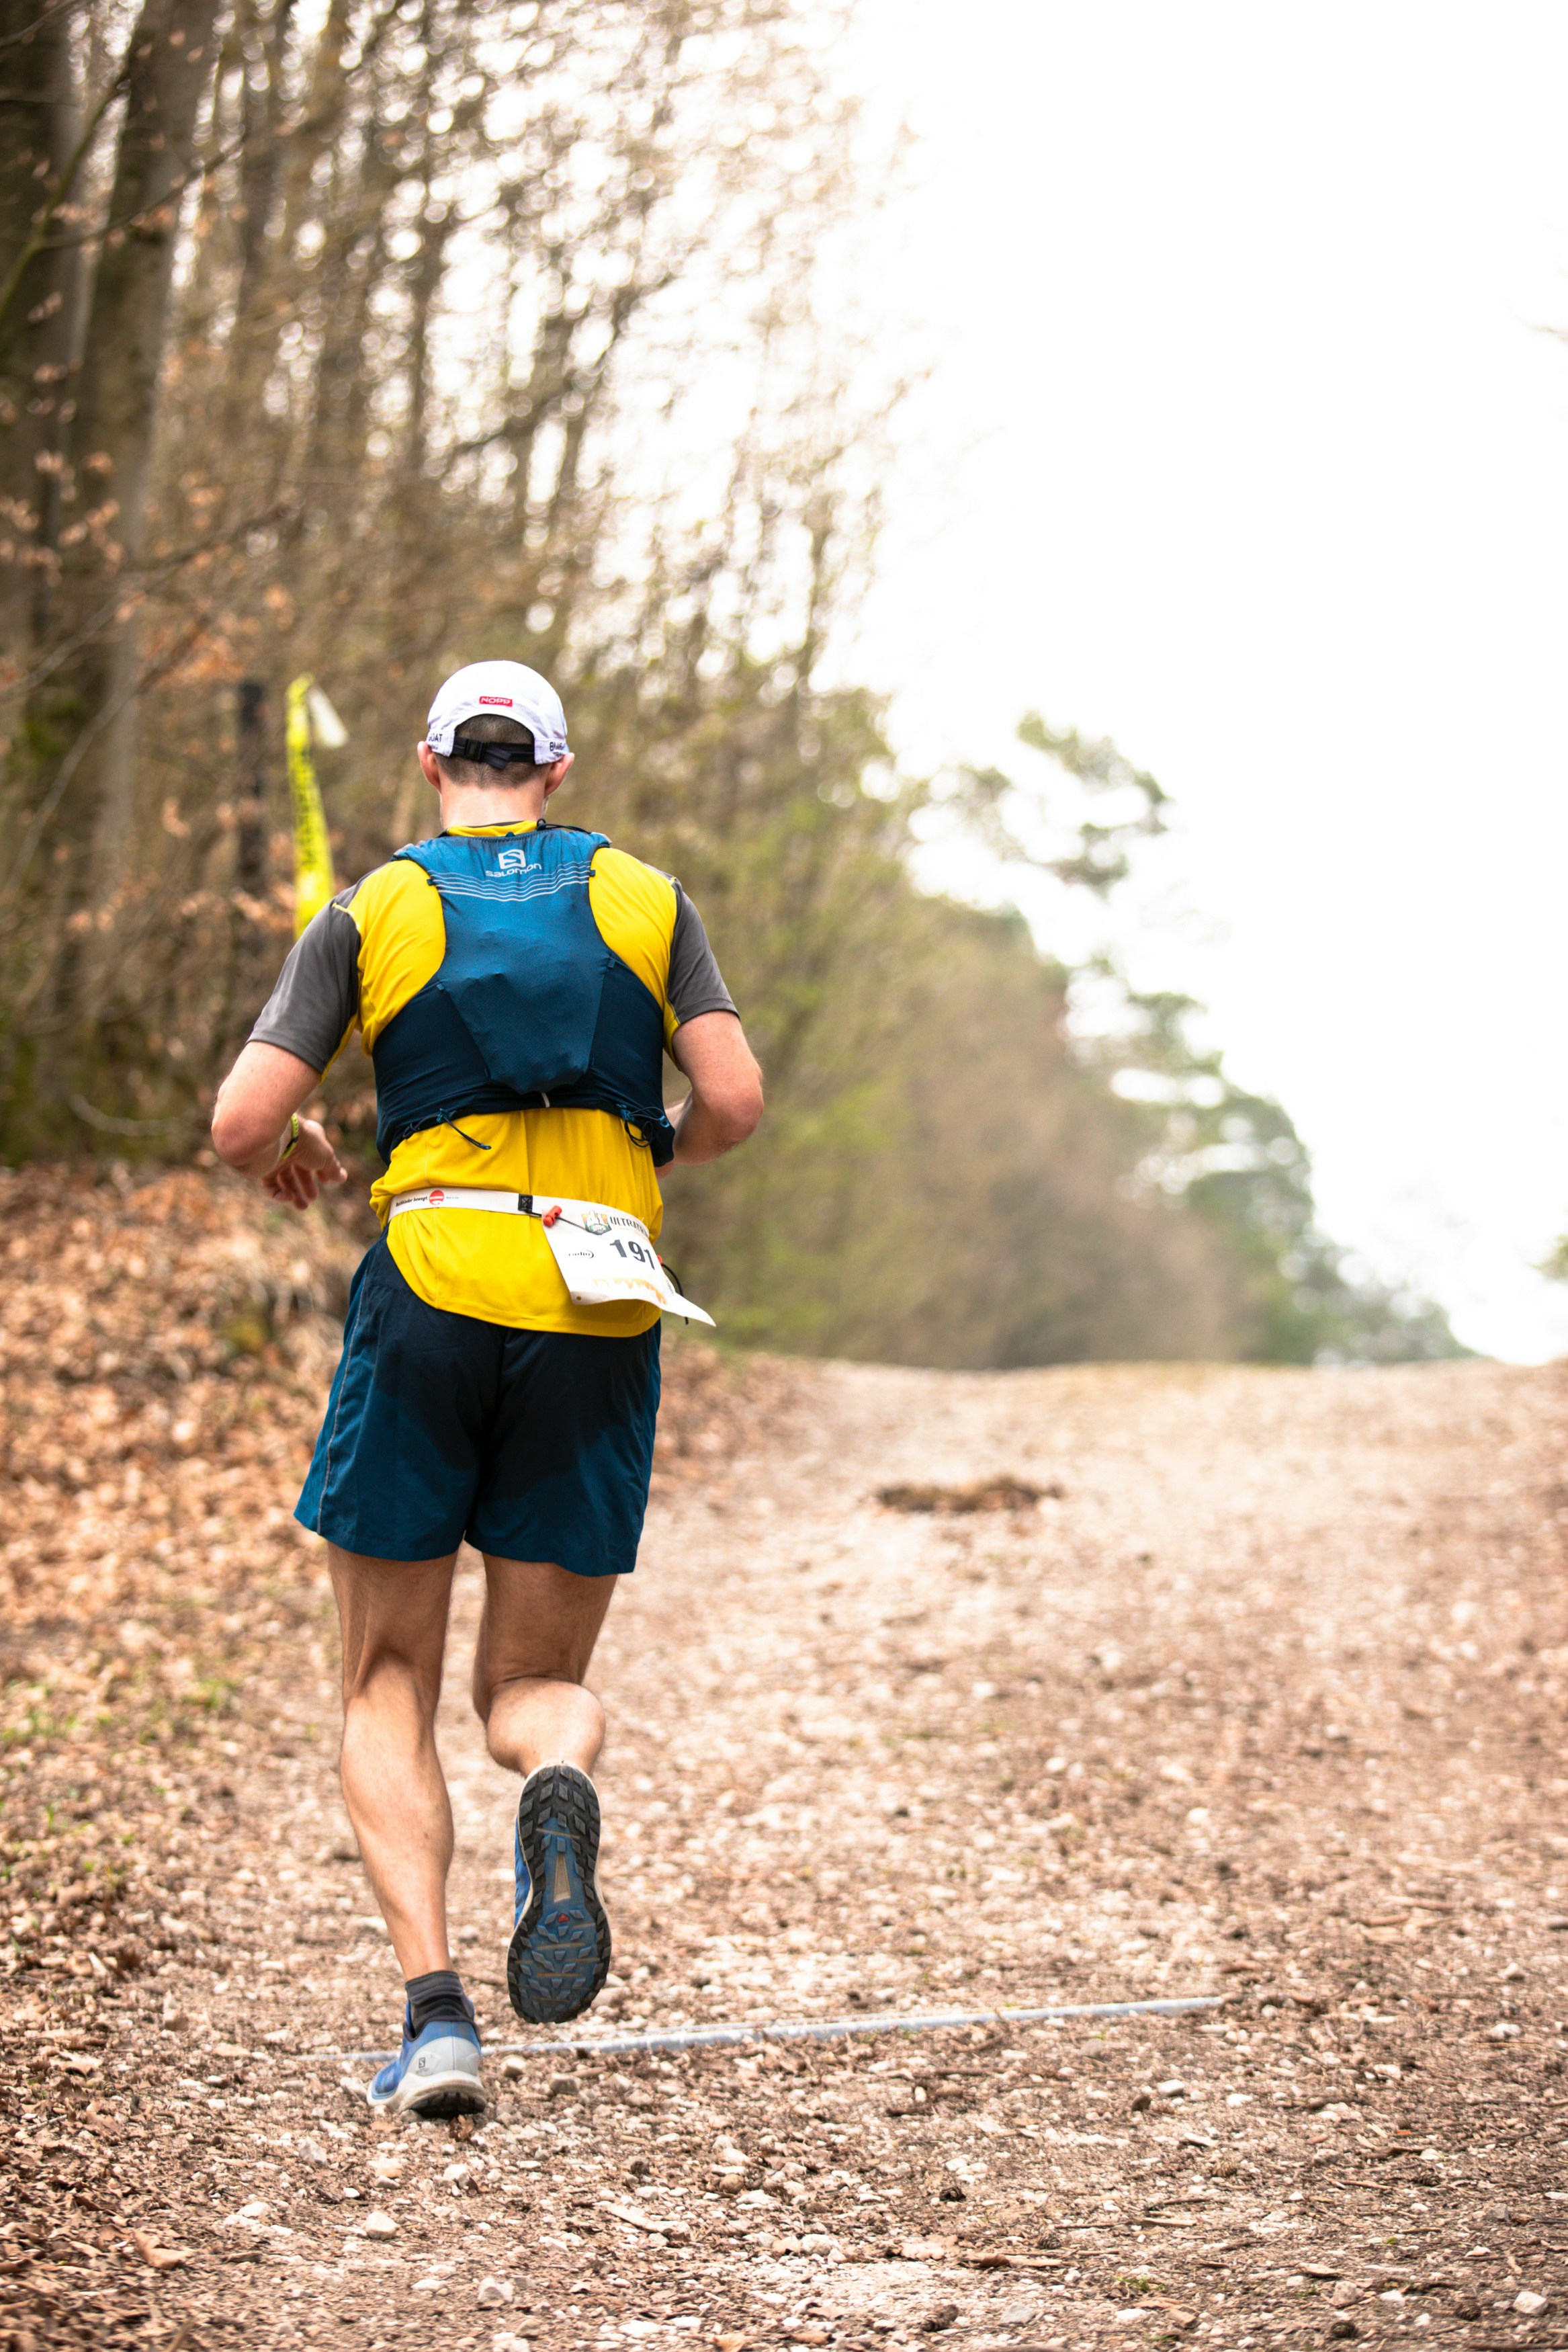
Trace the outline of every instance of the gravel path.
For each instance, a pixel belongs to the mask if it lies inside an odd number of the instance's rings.
[[[596,1666],[612,1731],[601,1772],[615,1972],[589,2027],[1220,1994],[1203,2018],[976,2029],[664,2059],[491,2058],[481,2126],[374,2124],[355,2088],[371,2069],[325,2053],[387,2046],[399,1990],[335,1791],[332,1634],[313,1549],[287,1532],[233,1710],[152,1751],[153,1778],[120,1792],[126,1874],[118,1907],[16,1914],[3,1999],[8,2052],[0,2342],[44,2344],[481,2346],[944,2344],[971,2347],[1444,2336],[1479,2347],[1568,2341],[1568,1825],[1560,1729],[1568,1664],[1568,1375],[1467,1364],[1366,1373],[1099,1367],[990,1377],[772,1364],[712,1378],[719,1405],[668,1454],[638,1576],[617,1598]],[[477,1582],[462,1576],[441,1734],[459,1822],[454,1927],[489,2042],[519,2039],[501,1988],[514,1790],[486,1759],[465,1698]],[[63,1806],[118,1768],[39,1733],[14,1750],[8,1780]],[[256,1470],[256,1517],[287,1498],[286,1467]]]

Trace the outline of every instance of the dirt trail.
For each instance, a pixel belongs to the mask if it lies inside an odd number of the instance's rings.
[[[386,2046],[399,1992],[336,1797],[330,1629],[309,1551],[272,1531],[286,1572],[232,1712],[154,1749],[157,1794],[125,1814],[131,1859],[119,1911],[19,1919],[5,1985],[7,2196],[0,2308],[12,2344],[568,2346],[941,2343],[973,2347],[1397,2336],[1561,2345],[1568,2320],[1568,1828],[1560,1738],[1568,1663],[1568,1375],[1468,1365],[1360,1373],[1099,1368],[979,1378],[831,1366],[764,1367],[661,1473],[640,1571],[617,1598],[596,1670],[613,1727],[601,1775],[616,1969],[592,2024],[1226,1992],[1214,2018],[1012,2028],[667,2060],[492,2062],[483,2127],[374,2125],[330,2052]],[[461,1843],[453,1918],[489,2039],[517,2037],[499,1984],[510,1879],[509,1785],[485,1759],[464,1690],[477,1593],[464,1575],[442,1728]],[[909,1512],[875,1499],[898,1483],[964,1488],[996,1476],[1043,1490],[1019,1508]],[[83,1771],[67,1736],[34,1738],[8,1783],[76,1791]],[[288,1498],[287,1464],[256,1472],[255,1515]]]

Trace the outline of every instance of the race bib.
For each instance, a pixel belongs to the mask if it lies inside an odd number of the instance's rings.
[[[662,1265],[644,1224],[628,1213],[595,1203],[534,1195],[533,1209],[541,1218],[548,1242],[574,1304],[593,1305],[625,1299],[642,1301],[715,1328],[712,1317],[676,1290]]]

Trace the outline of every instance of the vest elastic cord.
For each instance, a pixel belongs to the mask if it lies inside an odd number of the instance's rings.
[[[436,1123],[449,1125],[465,1142],[486,1152],[491,1151],[495,1148],[470,1136],[457,1125],[456,1120],[443,1111],[438,1116]]]

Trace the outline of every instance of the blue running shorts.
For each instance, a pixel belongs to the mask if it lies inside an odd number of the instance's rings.
[[[431,1559],[452,1552],[465,1536],[476,1549],[512,1559],[551,1562],[583,1576],[629,1573],[634,1567],[648,1496],[660,1388],[659,1326],[634,1339],[546,1332],[501,1326],[430,1307],[412,1291],[383,1240],[372,1246],[355,1273],[345,1324],[343,1349],[296,1518],[347,1551],[394,1560]]]

